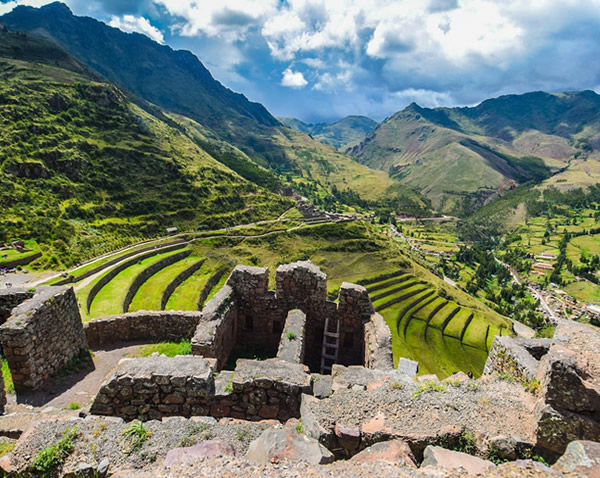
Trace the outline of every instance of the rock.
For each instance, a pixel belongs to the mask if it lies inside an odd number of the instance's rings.
[[[407,466],[412,468],[416,468],[416,461],[410,448],[407,443],[401,440],[392,440],[378,443],[367,448],[350,459],[354,462],[363,462],[386,461],[396,463],[400,466]]]
[[[469,381],[470,379],[468,375],[463,372],[457,372],[443,380],[443,382],[451,382],[449,383],[456,382],[460,382]]]
[[[338,444],[343,448],[350,451],[354,450],[358,448],[360,444],[360,430],[357,428],[347,427],[340,424],[336,422],[334,431],[337,438]]]
[[[320,399],[329,397],[332,392],[332,379],[331,375],[327,375],[313,374],[313,395]]]
[[[498,436],[490,439],[489,448],[490,446],[490,453],[492,453],[498,458],[504,460],[515,460],[518,458],[517,449],[517,445],[516,440],[510,437],[504,436]]]
[[[171,466],[191,463],[201,458],[211,457],[232,456],[236,456],[237,452],[231,445],[219,440],[206,440],[193,446],[189,447],[177,448],[169,450],[164,461],[164,466]]]
[[[552,468],[563,473],[580,473],[585,476],[595,478],[600,477],[600,443],[589,441],[572,441],[567,447],[565,452],[561,458],[554,464]]]
[[[277,463],[282,460],[297,461],[305,461],[313,465],[330,463],[334,461],[334,457],[332,453],[319,443],[318,441],[303,434],[302,435],[291,429],[271,428],[266,430],[255,440],[251,442],[245,457],[249,461],[261,464]]]
[[[107,475],[110,463],[108,459],[104,459],[98,464],[96,472],[97,471],[98,478],[103,478]]]
[[[449,470],[458,470],[462,468],[471,475],[482,475],[486,473],[496,466],[492,462],[473,456],[463,453],[449,450],[439,447],[430,445],[425,448],[424,455],[424,459],[420,468],[431,467],[440,467]]]
[[[423,375],[416,378],[416,381],[419,383],[434,381],[439,381],[439,379],[437,375],[433,374],[429,374],[427,375]]]
[[[91,478],[96,476],[96,471],[95,467],[88,463],[79,463],[74,470],[70,471],[66,471],[63,476],[66,478],[87,478],[87,477]]]
[[[411,377],[415,377],[418,373],[419,363],[415,361],[401,357],[398,362],[397,370],[399,374],[400,373],[407,375]]]

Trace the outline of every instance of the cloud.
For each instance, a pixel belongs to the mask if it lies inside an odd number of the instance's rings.
[[[454,9],[458,8],[458,0],[431,0],[429,4],[428,12],[443,12]]]
[[[308,84],[302,72],[295,72],[288,68],[283,72],[283,76],[281,81],[281,85],[287,87],[297,89],[302,88]]]
[[[164,43],[164,36],[160,30],[150,24],[149,20],[143,17],[139,17],[132,15],[125,15],[121,17],[113,16],[110,21],[109,25],[128,33],[135,32],[143,34],[155,41],[159,43]]]

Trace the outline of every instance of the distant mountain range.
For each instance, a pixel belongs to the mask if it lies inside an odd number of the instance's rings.
[[[281,117],[276,118],[282,123],[290,128],[312,135],[313,138],[326,144],[330,144],[336,148],[341,148],[361,140],[377,126],[377,122],[365,116],[348,116],[336,122],[310,123],[305,123],[295,118]]]
[[[448,212],[462,213],[464,208],[475,209],[507,190],[529,181],[562,187],[583,186],[600,181],[600,96],[592,91],[555,94],[536,92],[520,95],[510,95],[488,100],[475,107],[453,108],[422,108],[414,103],[382,122],[363,141],[345,150],[363,164],[389,172],[394,177],[414,187],[429,197],[438,209]]]

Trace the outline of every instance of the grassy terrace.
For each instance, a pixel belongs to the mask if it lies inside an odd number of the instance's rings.
[[[181,252],[181,250],[177,250],[166,253],[157,255],[143,260],[121,272],[102,288],[93,301],[89,313],[85,308],[85,304],[90,291],[94,285],[106,274],[110,271],[110,269],[83,288],[77,291],[77,296],[81,306],[82,320],[87,321],[93,318],[122,313],[122,307],[123,301],[131,284],[137,275],[149,266],[171,255]]]
[[[96,261],[91,262],[75,269],[70,272],[76,279],[91,270],[104,265],[113,260],[141,250],[150,246],[160,246],[175,240],[172,238],[166,238],[155,241],[149,241],[130,248],[127,248],[117,253],[108,255]],[[63,280],[63,276],[49,280],[41,285],[53,285]]]
[[[24,241],[25,245],[25,249],[29,249],[23,252],[19,252],[13,248],[9,248],[0,250],[0,268],[2,268],[3,264],[17,260],[24,259],[40,252],[40,248],[36,241],[32,239]]]
[[[482,372],[493,337],[502,333],[506,334],[511,326],[510,321],[494,316],[487,316],[480,311],[458,305],[452,300],[439,297],[436,290],[430,285],[405,274],[399,274],[395,277],[366,284],[376,308],[386,321],[392,332],[392,345],[396,364],[401,356],[420,362],[420,374],[434,373],[442,378],[460,370],[479,376]]]
[[[140,310],[161,310],[161,301],[164,290],[178,275],[199,261],[199,257],[192,255],[188,257],[162,269],[146,280],[135,295],[129,308],[130,313]]]

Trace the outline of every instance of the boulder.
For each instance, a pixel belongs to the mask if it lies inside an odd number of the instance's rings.
[[[448,470],[458,470],[462,468],[470,475],[484,475],[496,466],[491,462],[474,456],[459,452],[449,450],[439,447],[429,445],[424,452],[424,459],[420,468],[431,467],[439,467]]]
[[[348,427],[336,422],[334,431],[339,445],[346,450],[352,451],[358,448],[360,444],[360,429],[352,427]]]
[[[587,477],[596,478],[600,477],[600,443],[589,441],[572,441],[567,447],[565,452],[561,458],[553,465],[553,469],[563,473],[579,473]]]
[[[237,454],[236,450],[229,444],[218,440],[206,440],[190,447],[177,448],[169,450],[164,461],[164,466],[171,466],[191,463],[201,458],[211,457],[236,456]]]
[[[379,442],[367,448],[350,459],[354,462],[363,462],[386,461],[396,463],[401,466],[416,468],[416,461],[410,448],[407,443],[401,440],[389,440],[391,441]]]
[[[330,463],[334,461],[334,455],[316,440],[294,430],[287,428],[271,428],[264,431],[256,440],[252,441],[245,456],[248,461],[260,464],[278,463],[283,460],[296,461],[305,461],[313,465]]]

